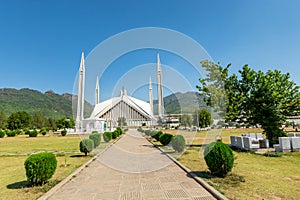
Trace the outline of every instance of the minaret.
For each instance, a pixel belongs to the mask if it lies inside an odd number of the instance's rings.
[[[95,94],[95,104],[96,106],[99,102],[100,98],[99,99],[100,94],[99,89],[99,80],[97,75],[96,81]]]
[[[152,82],[151,77],[150,75],[149,86],[149,101],[152,114],[153,114],[153,99],[152,86]]]
[[[164,114],[164,109],[162,93],[162,76],[160,62],[160,58],[158,53],[157,55],[157,84],[158,100],[158,116],[162,118]]]
[[[84,92],[85,74],[85,65],[84,56],[84,52],[82,52],[81,60],[80,65],[79,73],[78,84],[78,94],[77,111],[76,124],[76,128],[77,130],[81,130],[82,126],[82,120],[84,119],[83,115],[84,111]]]

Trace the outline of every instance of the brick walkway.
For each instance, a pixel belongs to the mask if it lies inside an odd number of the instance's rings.
[[[185,172],[157,149],[152,146],[140,133],[134,130],[129,130],[121,139],[103,153],[98,156],[97,159],[82,171],[74,178],[62,187],[48,199],[56,200],[63,199],[105,199],[109,200],[116,199],[125,200],[154,199],[158,200],[169,199],[184,199],[203,200],[214,199],[210,193],[208,192],[193,179],[187,176]]]

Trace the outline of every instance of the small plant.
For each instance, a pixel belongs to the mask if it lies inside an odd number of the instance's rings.
[[[112,132],[112,139],[117,139],[115,138],[119,137],[119,132],[120,131],[116,130]]]
[[[63,136],[66,136],[67,132],[66,128],[65,130],[64,128],[61,132],[62,137]]]
[[[84,139],[80,141],[80,146],[79,144],[80,148],[80,152],[85,153],[85,155],[86,157],[88,152],[89,153],[93,150],[94,146],[94,144],[93,140],[89,139]]]
[[[56,169],[57,165],[57,161],[55,155],[51,153],[45,152],[37,154],[35,154],[30,156],[26,159],[24,164],[26,172],[27,179],[30,184],[34,186],[37,185],[41,185],[47,182],[53,175]]]
[[[138,130],[136,131],[143,132],[145,131],[140,127],[136,129]]]
[[[100,133],[96,132],[94,133],[92,133],[89,137],[89,139],[93,140],[94,144],[94,148],[95,148],[100,145],[101,140],[101,136]]]
[[[165,146],[167,145],[171,142],[173,135],[166,133],[161,135],[160,134],[159,141],[163,146]]]
[[[178,135],[174,136],[171,142],[172,147],[175,151],[180,153],[184,151],[186,144],[184,137],[181,135]]]
[[[105,142],[109,142],[112,138],[112,133],[110,132],[104,132],[103,137],[103,138]]]
[[[0,130],[0,138],[3,138],[5,136],[5,132],[2,130]]]
[[[213,175],[220,177],[225,177],[232,169],[234,162],[234,157],[231,149],[225,144],[221,142],[212,142],[205,147],[204,154],[204,158],[209,169]]]
[[[119,135],[123,134],[123,132],[121,128],[119,127],[116,128],[116,129],[119,133]]]
[[[159,137],[164,133],[160,131],[157,132],[153,135],[151,136],[158,141],[159,141]]]
[[[6,133],[7,137],[15,137],[16,136],[16,132],[14,131],[7,130]]]
[[[38,133],[36,129],[33,130],[29,132],[29,137],[37,137]]]

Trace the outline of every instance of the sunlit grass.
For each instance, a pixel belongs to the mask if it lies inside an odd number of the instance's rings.
[[[84,136],[81,137],[77,135],[68,135],[64,137],[57,135],[40,136],[36,138],[30,138],[25,135],[19,135],[19,136],[10,138],[6,137],[4,138],[0,138],[0,199],[36,199],[66,177],[91,158],[91,156],[85,157],[79,150],[79,142]],[[24,163],[28,155],[39,151],[47,151],[54,152],[58,161],[56,172],[47,185],[39,187],[28,187],[28,183],[26,179]],[[99,147],[94,152],[98,152],[105,148],[109,143],[101,143]]]
[[[219,178],[211,176],[209,172],[203,156],[203,150],[202,145],[210,142],[209,138],[213,138],[217,133],[221,133],[222,141],[228,144],[230,143],[230,135],[240,135],[244,133],[262,133],[263,129],[223,129],[218,132],[209,131],[193,132],[178,130],[166,130],[162,131],[174,134],[183,134],[192,145],[181,155],[176,154],[171,150],[165,147],[165,150],[180,161],[184,165],[190,169],[203,179],[230,199],[249,199],[253,200],[260,199],[287,199],[296,200],[300,199],[300,153],[295,152],[291,153],[285,153],[280,157],[267,157],[247,152],[234,152],[235,160],[235,164],[231,174],[230,174],[225,178]]]

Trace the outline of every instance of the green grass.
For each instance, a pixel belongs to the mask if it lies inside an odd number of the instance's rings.
[[[10,137],[0,138],[0,199],[36,199],[50,189],[56,184],[62,180],[91,158],[91,156],[85,157],[79,150],[80,139],[87,136],[69,135],[63,137],[59,135],[53,135],[39,136],[36,138],[30,138],[25,135],[20,135],[16,137]],[[55,153],[58,161],[57,169],[54,175],[51,179],[48,184],[38,187],[28,187],[28,183],[26,179],[24,163],[28,155],[40,151],[49,151]],[[93,151],[95,153],[100,151],[108,145],[107,143],[101,143],[99,147]]]
[[[184,165],[190,169],[227,197],[231,199],[248,199],[252,200],[261,199],[286,199],[295,200],[300,198],[300,191],[299,187],[300,183],[300,153],[296,152],[290,153],[284,153],[277,157],[269,157],[248,152],[234,152],[235,160],[235,164],[232,172],[225,178],[219,178],[211,176],[209,172],[203,156],[203,152],[202,145],[209,141],[208,138],[218,133],[216,130],[199,132],[195,134],[191,132],[169,130],[163,132],[170,132],[173,134],[181,134],[186,136],[192,145],[181,155],[175,153],[171,150],[166,148],[164,149],[180,161]],[[240,135],[243,133],[261,133],[262,129],[223,129],[221,132],[223,142],[229,144],[229,135]]]

